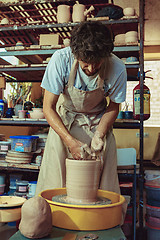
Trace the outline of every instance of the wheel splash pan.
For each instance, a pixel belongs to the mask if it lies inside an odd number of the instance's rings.
[[[102,190],[98,190],[98,194],[97,197],[102,197],[110,199],[112,203],[105,205],[80,205],[70,204],[51,201],[53,196],[66,194],[66,188],[60,188],[58,189],[51,189],[40,192],[40,196],[44,198],[50,205],[52,213],[52,225],[61,228],[72,230],[90,231],[93,230],[102,230],[112,228],[120,224],[122,216],[122,204],[125,202],[125,198],[121,195],[113,192]]]

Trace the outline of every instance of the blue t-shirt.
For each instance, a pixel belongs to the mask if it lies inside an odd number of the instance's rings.
[[[69,76],[74,59],[74,56],[71,51],[71,47],[67,47],[56,51],[52,56],[47,66],[41,85],[41,87],[45,89],[50,92],[54,93],[55,95],[59,95],[63,92],[65,87],[68,82]],[[107,62],[106,61],[107,66],[105,74],[104,87],[105,95],[110,97],[113,102],[120,103],[125,101],[126,95],[126,85],[127,77],[126,68],[123,62],[118,57],[113,54],[112,53]],[[92,76],[87,76],[83,71],[79,64],[77,71],[76,78],[74,84],[76,88],[86,91],[90,91],[97,88],[97,83],[98,73]]]

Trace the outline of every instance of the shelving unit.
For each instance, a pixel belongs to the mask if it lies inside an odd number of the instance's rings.
[[[64,47],[63,45],[46,47],[41,46],[40,49],[33,49],[34,45],[36,47],[39,43],[39,38],[40,34],[59,33],[63,39],[70,37],[70,32],[77,23],[72,22],[68,23],[58,24],[56,18],[57,6],[60,4],[67,4],[71,6],[71,10],[76,1],[72,0],[65,1],[59,0],[48,0],[46,1],[42,0],[30,1],[25,2],[23,1],[13,4],[0,4],[0,20],[5,17],[7,17],[11,20],[9,25],[1,25],[0,38],[0,48],[5,48],[7,52],[0,52],[0,57],[10,56],[14,56],[25,63],[25,65],[18,66],[13,66],[0,58],[0,74],[6,76],[6,74],[12,76],[16,82],[41,82],[47,64],[44,62],[46,58],[51,56],[57,49]],[[139,64],[128,64],[126,65],[128,76],[128,81],[136,80],[138,69],[140,69],[140,99],[141,97],[140,106],[140,122],[114,122],[114,128],[129,129],[140,129],[140,170],[139,174],[140,178],[139,185],[140,192],[139,205],[139,214],[140,230],[141,240],[143,237],[143,162],[143,81],[144,63],[143,52],[144,30],[144,0],[139,0],[139,10],[140,16],[132,19],[125,19],[102,21],[102,23],[107,25],[115,34],[124,33],[131,30],[138,31],[138,27],[139,25],[140,42],[136,44],[121,46],[115,46],[113,51],[119,58],[133,56],[139,58]],[[49,126],[47,122],[43,121],[22,121],[0,120],[0,125],[5,126],[39,126],[43,127]],[[92,5],[94,5],[95,9],[93,13],[95,16],[99,10],[106,6],[107,2],[106,0],[79,0],[79,3],[85,4],[88,9]],[[20,50],[14,48],[17,42],[18,41],[22,41],[24,45]],[[8,76],[6,78],[6,82],[10,82],[14,80]]]

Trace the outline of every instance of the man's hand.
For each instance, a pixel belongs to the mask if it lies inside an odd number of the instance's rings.
[[[94,152],[101,152],[103,148],[104,143],[103,139],[100,135],[99,131],[96,131],[92,139],[91,144],[91,150]]]

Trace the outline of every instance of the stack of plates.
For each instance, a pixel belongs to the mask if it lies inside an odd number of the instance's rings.
[[[17,152],[15,151],[9,150],[5,159],[7,162],[12,163],[19,163],[23,164],[27,163],[28,164],[29,162],[30,164],[33,156],[33,154],[31,153]]]

